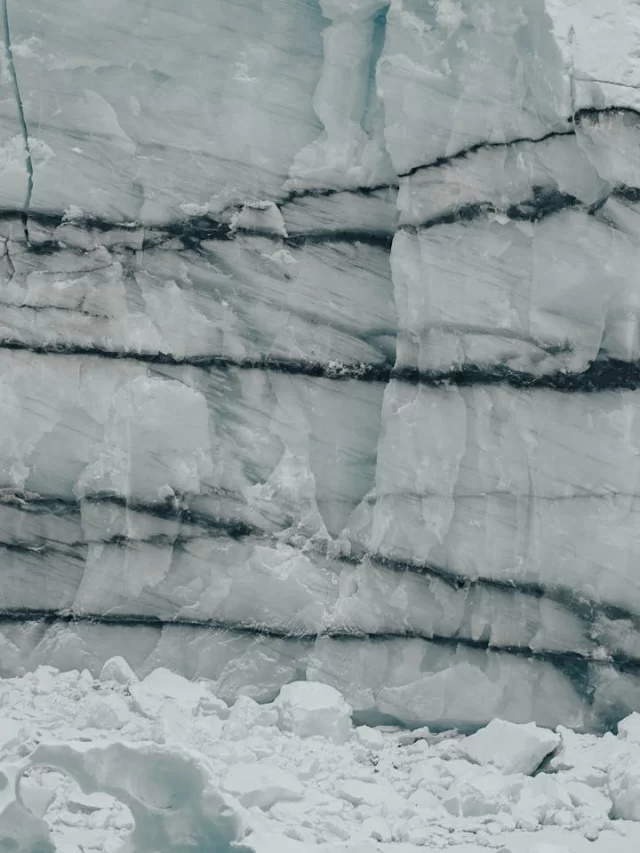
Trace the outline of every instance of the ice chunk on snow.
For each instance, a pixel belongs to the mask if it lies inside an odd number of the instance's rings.
[[[202,684],[192,682],[182,676],[172,672],[165,668],[157,668],[152,672],[141,682],[140,690],[156,696],[171,698],[189,704],[197,704],[208,692]]]
[[[566,728],[559,726],[558,731],[561,737],[561,746],[549,761],[549,772],[562,772],[563,778],[583,783],[591,787],[601,788],[605,786],[611,758],[620,742],[610,733],[606,733],[602,738],[591,735],[580,735]]]
[[[622,740],[632,743],[636,743],[640,744],[640,714],[634,711],[632,714],[619,722],[617,727],[618,733],[618,737]]]
[[[141,712],[149,716],[154,716],[157,712],[159,706],[168,701],[186,707],[190,708],[192,714],[215,715],[225,720],[228,715],[228,708],[225,702],[214,695],[204,682],[193,682],[165,668],[160,667],[151,672],[141,683],[131,687],[130,691],[136,706]]]
[[[185,750],[169,749],[147,744],[131,746],[115,742],[104,747],[78,742],[65,744],[42,743],[31,756],[33,764],[47,764],[62,770],[74,778],[86,793],[102,791],[115,797],[129,807],[135,822],[128,849],[146,853],[209,849],[226,853],[231,850],[231,843],[239,840],[240,826],[239,818],[212,783],[209,766],[205,760]],[[48,847],[20,848],[48,851]]]
[[[104,682],[113,681],[120,684],[127,685],[138,683],[139,680],[125,659],[120,656],[116,656],[107,660],[102,667],[100,674],[100,681]]]
[[[609,771],[608,780],[609,793],[613,803],[613,817],[624,820],[640,821],[640,753],[636,748],[628,753],[622,755],[614,764]]]
[[[574,805],[583,812],[583,817],[591,819],[595,821],[602,821],[608,817],[611,811],[612,805],[611,799],[600,791],[582,782],[574,781],[566,784],[566,789]]]
[[[362,781],[354,779],[349,779],[339,784],[337,791],[338,795],[352,804],[356,806],[365,805],[376,806],[380,806],[388,799],[389,791],[384,787],[373,782]]]
[[[296,801],[302,799],[304,792],[304,787],[294,775],[276,766],[264,764],[246,764],[235,765],[227,774],[223,782],[223,789],[234,796],[246,807],[256,806],[264,810],[268,810],[276,803],[282,801]]]
[[[432,792],[424,788],[419,788],[411,794],[409,798],[409,803],[419,809],[423,814],[428,813],[431,815],[440,815],[445,813],[445,809],[439,798]]]
[[[279,717],[278,711],[272,706],[261,705],[248,696],[240,695],[230,710],[224,729],[224,736],[238,741],[247,736],[250,729],[255,726],[269,727],[277,725]]]
[[[289,731],[301,737],[322,736],[339,743],[343,743],[350,737],[352,709],[336,689],[328,685],[316,682],[293,682],[283,687],[273,704],[278,710],[280,728],[284,731]]]
[[[409,804],[393,787],[388,780],[383,778],[376,781],[364,781],[357,779],[344,780],[337,785],[336,792],[339,797],[356,807],[362,816],[371,817],[383,817],[390,820],[400,820],[413,816],[415,812],[415,808]]]
[[[129,708],[122,697],[114,693],[104,696],[95,696],[88,698],[81,708],[76,721],[76,725],[79,729],[92,728],[107,730],[123,728],[130,719],[131,715]]]
[[[570,825],[574,823],[573,804],[568,793],[563,787],[553,776],[546,774],[540,774],[532,778],[525,778],[518,796],[518,801],[511,809],[511,815],[521,827],[533,831],[538,824],[547,824]]]
[[[482,772],[467,779],[461,779],[451,787],[443,803],[445,808],[454,816],[475,817],[496,814],[505,809],[506,804],[515,799],[522,787],[522,778],[510,780],[493,768],[486,768]]]
[[[23,734],[24,724],[18,720],[8,718],[4,716],[0,718],[0,754],[13,747],[18,744]]]
[[[21,798],[23,803],[30,812],[38,818],[42,818],[55,798],[55,792],[49,788],[35,783],[33,779],[27,777],[21,780],[19,788]]]
[[[364,725],[365,726],[360,726],[355,729],[355,735],[357,739],[365,748],[373,750],[379,750],[383,748],[384,744],[384,739],[381,732],[377,729]]]
[[[494,719],[485,727],[466,739],[463,745],[463,751],[470,760],[480,764],[489,764],[508,774],[517,773],[531,774],[540,764],[543,759],[559,745],[561,737],[532,723],[524,724],[517,724],[498,719]]]

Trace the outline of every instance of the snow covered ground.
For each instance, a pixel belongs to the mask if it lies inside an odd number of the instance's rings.
[[[406,853],[447,850],[470,853],[486,849],[507,853],[630,853],[640,850],[640,714],[620,722],[617,735],[581,735],[560,727],[556,733],[531,724],[519,725],[496,720],[473,735],[352,725],[351,709],[339,692],[324,683],[298,682],[285,686],[273,703],[260,705],[243,695],[230,707],[216,695],[214,682],[190,682],[165,669],[157,669],[140,682],[121,657],[107,661],[98,680],[85,671],[60,672],[50,667],[0,682],[0,849],[26,853],[112,851],[170,853],[238,851],[242,853],[339,853]]]

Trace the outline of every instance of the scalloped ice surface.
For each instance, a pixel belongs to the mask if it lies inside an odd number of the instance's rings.
[[[640,5],[630,0],[207,0],[7,2],[3,3],[0,128],[0,676],[19,676],[43,664],[98,673],[107,659],[120,654],[141,678],[160,667],[215,683],[217,697],[271,702],[286,684],[307,679],[340,690],[359,723],[475,729],[494,719],[597,732],[640,708],[640,285]]]

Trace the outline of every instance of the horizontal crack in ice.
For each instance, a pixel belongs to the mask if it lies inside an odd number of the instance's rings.
[[[27,190],[22,217],[26,242],[30,243],[29,236],[28,220],[33,190],[34,172],[30,144],[29,135],[13,54],[9,22],[8,7],[8,0],[2,0],[3,31],[7,61],[15,98],[25,155],[25,166],[27,173]]]
[[[629,362],[604,358],[593,362],[582,372],[559,371],[538,375],[516,370],[501,364],[493,365],[468,365],[442,370],[424,370],[411,366],[392,367],[388,364],[345,364],[337,362],[322,363],[303,360],[267,357],[238,359],[220,355],[195,355],[182,358],[165,353],[137,352],[126,350],[108,350],[97,347],[71,344],[33,344],[13,339],[0,340],[0,350],[24,351],[43,356],[102,358],[162,365],[191,366],[207,370],[255,370],[339,381],[357,381],[373,383],[386,383],[392,380],[413,384],[421,384],[436,387],[450,386],[497,385],[502,384],[525,390],[547,389],[570,393],[591,393],[601,391],[640,389],[640,361]],[[549,344],[547,351],[566,351],[565,345],[555,350]],[[498,329],[495,336],[501,337]]]

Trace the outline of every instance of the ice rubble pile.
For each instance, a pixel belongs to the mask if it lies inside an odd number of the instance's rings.
[[[243,692],[269,703],[287,682],[308,678],[337,687],[362,721],[478,727],[494,717],[596,730],[640,707],[639,481],[640,437],[640,287],[636,273],[640,241],[640,11],[634,0],[348,0],[268,0],[141,3],[7,0],[0,79],[0,533],[2,579],[0,658],[3,675],[20,674],[42,663],[99,672],[107,657],[121,653],[143,678],[160,665],[217,682],[220,697],[230,702]]]
[[[337,690],[323,683],[297,682],[285,686],[273,702],[262,706],[242,695],[229,707],[217,694],[214,682],[191,682],[165,669],[157,669],[140,682],[122,658],[108,660],[98,680],[86,670],[61,673],[48,666],[0,684],[0,844],[19,853],[79,853],[91,850],[181,853],[308,853],[411,853],[448,850],[471,853],[486,849],[509,853],[623,853],[637,851],[640,836],[640,715],[634,714],[619,723],[618,735],[580,735],[560,726],[557,733],[534,726],[497,720],[467,738],[454,731],[435,734],[423,727],[410,732],[389,725],[378,728],[352,725],[352,710]]]

